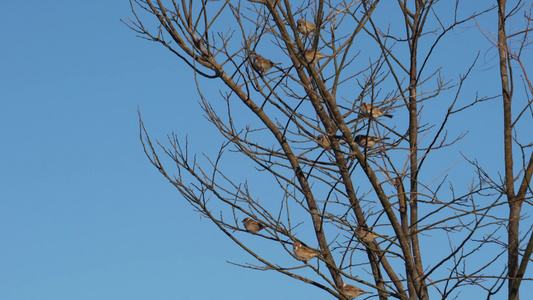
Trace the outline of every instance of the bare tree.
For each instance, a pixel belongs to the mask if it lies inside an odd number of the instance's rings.
[[[516,52],[507,45],[506,20],[520,11],[526,12],[525,19],[530,21],[531,13],[520,3],[509,13],[503,0],[494,5],[468,11],[461,2],[438,1],[315,1],[262,0],[240,1],[173,1],[130,0],[134,18],[125,23],[142,37],[159,43],[178,56],[192,71],[205,115],[226,140],[216,157],[209,157],[203,162],[188,154],[188,141],[173,133],[167,143],[152,142],[141,119],[141,142],[150,161],[179,191],[190,204],[257,261],[241,266],[261,270],[273,270],[318,287],[339,299],[355,298],[368,292],[382,299],[427,299],[431,298],[454,299],[467,288],[484,292],[489,299],[508,281],[510,299],[516,299],[533,246],[531,236],[521,260],[519,224],[523,218],[520,207],[531,198],[532,157],[526,161],[533,139],[526,135],[519,141],[515,126],[532,126],[531,89],[521,58],[528,46],[529,22],[512,36],[523,38]],[[480,62],[477,55],[453,79],[447,79],[452,63],[445,62],[444,45],[455,42],[452,32],[474,26],[476,18],[489,17],[499,18],[498,37],[493,46],[499,51],[504,110],[505,179],[498,183],[475,158],[463,157],[473,165],[471,179],[458,183],[449,179],[453,166],[442,167],[438,164],[458,148],[471,123],[464,122],[464,130],[448,132],[451,122],[471,117],[484,102],[497,101],[498,95],[470,95],[466,91],[471,73]],[[247,182],[236,181],[221,166],[227,149],[247,158],[255,165],[257,182],[279,188],[279,199],[261,200]],[[513,67],[522,71],[527,100],[520,102],[520,108],[511,107]],[[273,257],[257,252],[257,245],[243,242],[244,234],[254,234],[260,242],[279,244],[279,252]],[[212,100],[205,96],[203,82],[221,82],[220,97]],[[521,168],[513,167],[513,143],[520,147],[523,163]],[[243,107],[254,115],[254,120],[235,111]],[[509,233],[508,245],[499,236],[506,228]],[[156,26],[149,26],[143,18],[156,17]],[[161,152],[172,159],[172,165],[164,164]],[[221,98],[225,104],[225,111],[213,103]],[[513,184],[521,176],[519,192],[515,193]],[[511,108],[521,112],[513,121]],[[510,208],[510,216],[503,216],[507,204]],[[436,244],[436,248],[427,253],[423,249]],[[508,252],[508,266],[501,259]],[[519,67],[508,65],[512,61],[520,62]]]
[[[527,73],[526,68],[522,60],[523,54],[531,44],[530,36],[533,4],[520,1],[511,4],[512,8],[507,10],[507,0],[498,0],[498,26],[497,39],[492,40],[498,50],[502,89],[504,132],[505,166],[504,181],[499,188],[505,195],[509,206],[508,227],[508,283],[509,299],[519,299],[519,288],[533,249],[533,227],[528,228],[529,239],[522,258],[520,260],[520,245],[521,239],[519,227],[521,221],[523,204],[531,198],[531,180],[533,172],[533,154],[530,150],[533,144],[530,134],[525,137],[516,133],[524,123],[530,130],[531,124],[533,87]],[[513,100],[515,92],[515,77],[517,73],[522,79],[522,84],[526,91],[524,99]],[[509,22],[518,16],[523,18],[519,28],[511,28],[512,34],[507,33]],[[516,168],[514,163],[515,159],[515,145],[520,148],[520,152],[522,163],[520,167]],[[513,118],[513,111],[519,111],[518,117]],[[519,183],[518,192],[515,188],[515,182]],[[526,152],[531,152],[528,159]]]

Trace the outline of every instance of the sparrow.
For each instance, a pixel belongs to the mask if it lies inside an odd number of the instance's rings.
[[[320,146],[325,149],[327,150],[331,149],[331,141],[325,136],[321,134],[317,136],[317,141],[319,145]]]
[[[367,293],[371,293],[361,290],[361,289],[349,284],[343,283],[343,285],[341,289],[344,295],[348,296],[348,298],[353,299],[357,298],[359,295]]]
[[[366,103],[362,103],[360,106],[361,113],[366,116],[369,117],[376,119],[377,118],[383,116],[390,118],[394,117],[393,116],[393,115],[383,113],[378,107],[374,107],[372,104]]]
[[[319,253],[312,249],[304,245],[297,241],[293,243],[293,250],[296,258],[299,260],[306,262],[314,257],[318,256],[320,254]]]
[[[252,65],[256,71],[262,73],[266,72],[276,65],[281,64],[279,63],[275,63],[269,60],[264,58],[258,54],[254,54],[253,58],[252,59]]]
[[[258,232],[264,228],[265,226],[262,224],[250,218],[247,217],[243,219],[242,222],[247,231],[254,234]]]
[[[298,19],[297,22],[297,30],[305,36],[308,36],[315,33],[316,29],[316,27],[312,22],[302,19]]]
[[[319,52],[320,51],[315,51],[308,49],[304,51],[303,56],[304,57],[306,62],[310,64],[316,63],[321,59],[329,56],[324,55]]]
[[[355,230],[355,234],[359,240],[363,241],[365,243],[371,243],[378,235],[375,234],[368,229],[360,227]]]
[[[358,135],[356,136],[355,136],[354,140],[360,147],[367,148],[371,148],[375,146],[377,142],[379,142],[389,138],[380,138],[372,136],[364,135]]]

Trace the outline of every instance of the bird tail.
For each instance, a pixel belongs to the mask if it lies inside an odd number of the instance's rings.
[[[389,114],[384,114],[383,116],[390,118],[393,118],[393,115]]]

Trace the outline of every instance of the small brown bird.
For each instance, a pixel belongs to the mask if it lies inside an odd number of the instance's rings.
[[[247,231],[254,234],[258,232],[264,228],[265,226],[262,224],[252,219],[247,217],[242,220],[242,222]]]
[[[305,36],[308,36],[315,33],[316,27],[312,22],[302,19],[298,19],[297,22],[297,30]]]
[[[312,249],[304,245],[300,242],[297,241],[293,243],[293,250],[296,258],[299,260],[306,262],[311,259],[319,255],[319,253]]]
[[[355,287],[355,286],[343,283],[343,285],[341,289],[343,293],[351,299],[355,299],[356,298],[360,295],[362,294],[371,293],[362,290],[359,288]]]
[[[359,240],[363,241],[365,243],[371,243],[378,235],[375,234],[368,229],[360,227],[355,230],[355,234]]]
[[[281,64],[279,63],[275,63],[269,60],[264,58],[261,56],[257,54],[256,53],[253,57],[252,61],[252,65],[256,71],[262,73],[266,72],[276,65]]]
[[[317,136],[317,141],[319,145],[320,146],[325,149],[328,150],[332,149],[331,148],[331,141],[325,136],[321,134]]]
[[[323,58],[328,57],[330,57],[320,53],[319,51],[315,51],[308,49],[304,51],[303,57],[304,57],[306,62],[310,64],[313,64],[319,62],[317,61]]]
[[[362,103],[360,106],[361,113],[366,116],[369,117],[376,119],[377,118],[383,116],[390,118],[394,117],[393,116],[393,115],[383,113],[378,107],[374,107],[372,104],[368,103]]]
[[[389,138],[380,138],[372,136],[362,135],[358,135],[356,136],[355,136],[354,140],[360,147],[367,148],[371,148],[375,146],[377,142],[379,142]]]

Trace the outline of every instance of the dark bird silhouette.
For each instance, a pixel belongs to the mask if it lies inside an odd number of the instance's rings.
[[[389,138],[380,138],[372,136],[364,135],[357,135],[354,139],[354,140],[360,147],[367,148],[371,148],[375,146],[377,142],[379,142]]]
[[[252,65],[257,72],[263,73],[268,71],[273,67],[281,63],[275,63],[257,54],[255,54],[252,59]]]

